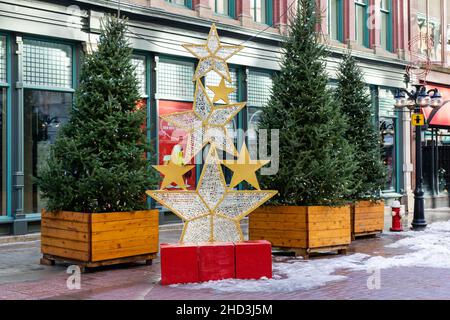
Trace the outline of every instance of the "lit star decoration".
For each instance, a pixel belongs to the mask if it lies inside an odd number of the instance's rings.
[[[216,72],[230,83],[231,79],[228,67],[226,61],[241,50],[243,49],[243,46],[237,45],[222,45],[218,36],[217,30],[214,24],[213,24],[208,35],[206,44],[201,45],[195,44],[183,44],[182,46],[200,60],[194,74],[193,81],[198,80],[212,70]]]
[[[154,168],[165,176],[161,184],[161,190],[169,186],[174,183],[183,189],[186,189],[185,183],[183,177],[183,175],[192,169],[195,165],[179,165],[174,163],[171,161],[166,165],[153,165]]]
[[[239,184],[241,182],[246,181],[250,184],[256,189],[261,190],[256,176],[256,171],[260,169],[263,166],[270,162],[269,160],[251,160],[247,147],[246,147],[245,142],[242,147],[237,160],[226,160],[222,162],[228,168],[233,171],[233,175],[229,187],[232,188]]]
[[[228,95],[236,91],[236,89],[231,87],[227,87],[225,83],[225,80],[222,78],[220,83],[219,86],[208,86],[209,89],[214,92],[213,104],[221,100],[227,104],[229,103],[229,99]]]
[[[240,225],[240,221],[251,212],[275,195],[278,191],[242,190],[231,190],[227,187],[215,147],[212,145],[204,165],[196,190],[174,191],[157,190],[145,192],[150,196],[173,212],[185,222],[180,243],[192,243],[222,241],[230,241],[235,242],[244,240]]]
[[[228,132],[226,126],[246,104],[244,103],[235,103],[217,106],[212,103],[201,81],[197,79],[194,99],[193,110],[190,111],[178,112],[159,117],[167,122],[177,127],[182,129],[188,133],[187,144],[184,157],[184,162],[189,163],[192,158],[208,143],[213,144],[218,148],[232,155],[236,155],[237,151],[234,144],[233,139]]]
[[[221,241],[226,242],[235,242],[244,240],[240,224],[241,220],[272,197],[278,193],[273,190],[260,190],[255,172],[269,162],[265,160],[251,160],[245,144],[238,156],[232,137],[228,135],[226,127],[245,106],[246,102],[234,103],[229,103],[228,95],[236,90],[226,87],[225,80],[232,82],[226,61],[243,47],[221,45],[214,23],[209,33],[207,43],[203,45],[190,44],[183,46],[200,60],[193,78],[196,84],[193,106],[193,110],[160,116],[163,120],[187,132],[188,138],[183,163],[188,163],[209,144],[209,151],[195,190],[186,190],[182,176],[193,166],[182,166],[174,167],[170,165],[154,167],[166,176],[160,190],[154,191],[150,190],[146,191],[148,195],[172,211],[183,220],[184,226],[180,243],[195,243]],[[213,102],[208,95],[202,82],[201,78],[211,71],[217,72],[222,78],[219,86],[208,86],[214,93]],[[236,161],[220,161],[217,153],[218,149],[239,157]],[[223,171],[222,164],[234,171],[231,183],[227,186]],[[232,188],[244,180],[248,182],[257,190],[236,190]],[[163,190],[165,186],[169,185],[174,182],[184,190]],[[221,99],[225,105],[213,104]],[[171,166],[177,170],[170,170]]]

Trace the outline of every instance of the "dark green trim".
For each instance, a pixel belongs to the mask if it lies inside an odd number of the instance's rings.
[[[4,220],[11,219],[12,215],[12,207],[11,203],[12,199],[12,124],[12,87],[11,89],[12,71],[11,46],[10,44],[11,38],[9,34],[5,33],[0,33],[0,36],[4,36],[6,44],[6,86],[3,87],[6,88],[6,157],[6,179],[6,212],[1,212],[2,208],[0,208],[0,220]]]
[[[273,25],[273,1],[271,0],[266,0],[266,15],[265,19],[266,19],[265,23],[268,25]]]

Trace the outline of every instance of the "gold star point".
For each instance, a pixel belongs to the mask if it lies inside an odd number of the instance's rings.
[[[232,179],[228,188],[232,188],[244,181],[246,181],[256,189],[260,190],[259,183],[256,176],[256,171],[260,169],[263,166],[270,162],[269,160],[251,160],[249,152],[244,142],[237,160],[226,160],[222,162],[226,167],[233,171]]]
[[[229,100],[228,95],[236,91],[236,88],[228,87],[226,86],[224,78],[222,78],[220,84],[217,86],[208,86],[208,87],[214,94],[213,103],[215,103],[221,100],[227,104],[229,103]]]
[[[165,176],[161,184],[161,190],[169,186],[174,183],[181,188],[185,190],[187,189],[184,180],[182,176],[192,169],[195,165],[179,165],[174,163],[171,161],[166,165],[153,165],[154,168]]]

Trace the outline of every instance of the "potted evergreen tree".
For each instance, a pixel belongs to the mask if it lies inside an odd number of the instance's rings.
[[[132,50],[126,39],[127,21],[108,16],[104,20],[97,52],[86,56],[81,70],[79,86],[76,92],[70,120],[61,130],[51,150],[47,163],[37,180],[43,196],[47,201],[47,210],[42,210],[41,247],[43,255],[42,263],[53,264],[55,260],[74,261],[84,267],[119,263],[128,261],[145,260],[150,263],[158,251],[158,210],[147,210],[145,191],[155,185],[157,178],[148,171],[149,161],[145,156],[148,147],[142,126],[145,122],[145,110],[135,107],[139,98],[138,82],[132,61]]]
[[[372,103],[369,89],[364,82],[363,74],[350,52],[344,56],[338,70],[338,85],[335,92],[336,99],[340,104],[349,124],[345,134],[346,139],[354,146],[356,160],[358,164],[354,176],[359,183],[348,197],[352,200],[351,210],[352,214],[352,237],[381,233],[384,227],[384,203],[381,199],[381,190],[386,181],[386,170],[381,160],[380,137],[374,122]]]
[[[280,71],[275,77],[270,100],[263,110],[259,126],[263,129],[279,129],[279,172],[275,175],[261,176],[261,183],[265,189],[277,189],[280,193],[271,201],[273,206],[261,208],[249,216],[249,234],[251,239],[267,239],[276,247],[283,247],[292,249],[297,253],[307,257],[310,252],[332,249],[345,251],[351,239],[350,228],[350,208],[347,204],[346,196],[352,193],[355,186],[353,175],[356,165],[353,148],[345,138],[347,122],[328,85],[329,78],[325,70],[327,53],[326,46],[321,42],[316,28],[320,18],[314,1],[306,0],[299,0],[295,17],[290,25],[289,35],[284,44]]]

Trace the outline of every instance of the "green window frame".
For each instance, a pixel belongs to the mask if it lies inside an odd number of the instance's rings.
[[[23,131],[21,132],[19,153],[21,159],[19,162],[26,182],[26,176],[29,169],[26,166],[25,161],[26,134],[24,123],[26,115],[26,103],[25,98],[28,92],[35,92],[68,94],[72,94],[72,105],[74,100],[73,94],[75,91],[77,83],[77,48],[74,42],[46,37],[23,36],[22,43],[22,69],[18,71],[23,81],[23,86],[18,93],[21,97],[20,111],[23,115],[22,124]],[[33,187],[25,183],[22,192],[22,202],[19,207],[26,217],[31,219],[36,218],[40,218],[40,212],[34,212],[33,204],[28,206],[31,210],[27,209],[24,202],[26,190],[31,191]],[[64,66],[64,59],[55,52],[58,48],[62,49],[64,47],[70,55],[70,66]],[[65,67],[71,71],[64,71]]]
[[[369,6],[368,5],[368,0],[355,0],[355,41],[359,44],[365,47],[369,47],[369,30],[367,24],[369,14],[368,13]]]
[[[251,14],[252,17],[255,22],[268,25],[272,25],[273,23],[273,0],[250,0],[252,5],[250,6]],[[264,5],[264,14],[261,15],[263,16],[258,16],[258,4],[260,4],[261,10]]]
[[[402,145],[401,140],[401,134],[402,130],[401,126],[401,122],[399,118],[401,115],[398,110],[394,110],[393,106],[394,102],[394,93],[396,89],[387,87],[375,87],[372,92],[375,96],[375,104],[377,108],[377,116],[380,127],[380,137],[382,144],[382,155],[384,163],[390,157],[392,163],[387,163],[388,169],[390,165],[392,170],[388,170],[388,182],[382,192],[385,193],[396,193],[400,192],[401,182],[401,172],[400,167],[402,159],[400,150]],[[389,144],[384,146],[385,140],[383,134],[383,130],[386,131],[386,135],[392,140],[392,148],[389,153],[385,152],[389,150]],[[388,132],[392,130],[394,132]]]
[[[173,5],[182,6],[186,7],[190,9],[192,9],[192,0],[164,0],[167,2]]]
[[[327,7],[327,24],[328,34],[331,39],[336,40],[343,42],[343,0],[328,0]],[[335,8],[337,10],[331,10]]]
[[[380,6],[380,18],[381,22],[380,35],[380,46],[384,49],[388,51],[393,51],[392,24],[392,0],[380,0],[381,5]]]
[[[2,193],[0,196],[3,197],[2,201],[2,205],[0,208],[0,221],[11,220],[12,218],[12,209],[11,205],[12,195],[12,172],[11,168],[12,154],[11,150],[12,142],[11,121],[12,123],[12,106],[11,102],[12,96],[12,92],[10,84],[11,82],[11,56],[10,35],[5,33],[0,32],[0,36],[2,39],[2,46],[0,55],[4,58],[0,60],[2,64],[2,74],[0,78],[0,90],[5,91],[6,93],[6,101],[5,110],[2,110],[2,114],[7,116],[2,121],[3,126],[1,134],[2,134],[2,146],[4,144],[2,152],[2,168],[0,168],[5,174],[5,181],[0,181],[2,185]],[[5,197],[3,194],[5,191]]]
[[[210,0],[210,3],[211,9],[214,13],[218,15],[227,16],[232,18],[236,18],[236,5],[235,0]],[[224,8],[223,12],[219,10],[219,7]],[[220,2],[223,2],[222,6],[219,6]]]

